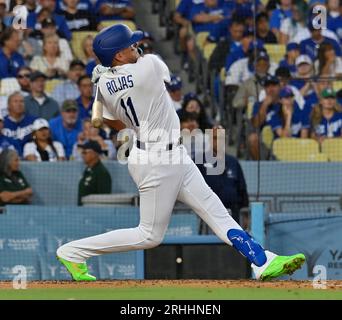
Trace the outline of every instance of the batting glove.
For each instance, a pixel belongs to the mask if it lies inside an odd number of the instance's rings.
[[[109,67],[105,67],[99,64],[93,69],[92,74],[92,78],[91,80],[94,84],[97,83],[100,78],[102,74],[106,73],[110,68]]]

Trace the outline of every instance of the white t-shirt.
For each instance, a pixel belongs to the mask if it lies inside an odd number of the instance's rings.
[[[29,142],[25,144],[23,152],[23,157],[25,158],[30,155],[34,155],[39,163],[40,162],[42,161],[40,154],[37,149],[37,146],[35,142]],[[65,157],[65,153],[63,145],[60,142],[54,141],[53,144],[56,150],[58,158],[59,157]],[[55,154],[50,145],[48,145],[45,150],[48,152],[49,156],[49,161],[53,162],[58,160]]]
[[[180,123],[171,98],[168,93],[164,82],[170,82],[170,73],[168,68],[164,62],[154,54],[147,54],[138,59],[136,63],[114,67],[102,75],[99,81],[99,97],[104,104],[103,111],[103,117],[110,120],[119,120],[125,124],[127,128],[133,129],[136,134],[138,139],[143,142],[154,142],[158,141],[168,143],[177,141],[180,135]]]

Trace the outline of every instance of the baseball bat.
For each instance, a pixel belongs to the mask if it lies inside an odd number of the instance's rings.
[[[98,98],[98,94],[99,88],[97,84],[96,88],[96,92],[94,102],[92,108],[92,115],[91,122],[94,128],[99,128],[102,126],[103,122],[103,106],[102,102],[100,102]]]

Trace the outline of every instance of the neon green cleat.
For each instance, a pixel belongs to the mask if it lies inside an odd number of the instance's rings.
[[[300,254],[302,253],[290,256],[279,256],[275,257],[268,267],[262,273],[259,279],[264,281],[279,277],[286,274],[290,275],[292,274],[297,270],[301,268],[306,259],[304,255],[305,254]]]
[[[88,269],[86,263],[77,263],[71,262],[57,256],[57,260],[59,260],[66,268],[71,275],[74,281],[96,281],[96,277],[93,276],[88,273]]]

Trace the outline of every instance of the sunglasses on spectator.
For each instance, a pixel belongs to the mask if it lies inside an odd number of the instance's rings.
[[[30,78],[30,74],[19,74],[18,73],[17,78],[21,79],[24,78]]]

